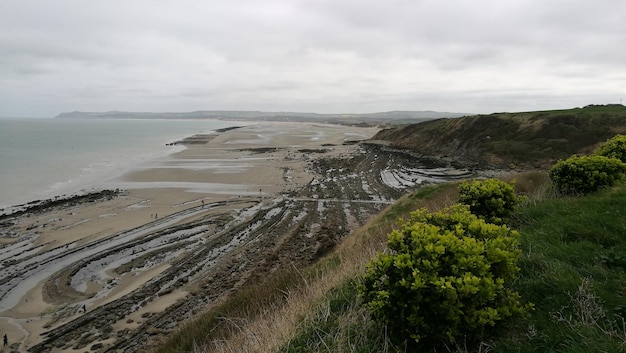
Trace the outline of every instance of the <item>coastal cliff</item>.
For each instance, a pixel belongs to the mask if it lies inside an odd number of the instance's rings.
[[[564,110],[512,113],[498,113],[457,118],[446,118],[398,127],[385,128],[371,139],[382,142],[392,148],[409,151],[421,156],[435,156],[467,167],[490,168],[546,168],[558,160],[566,158],[573,154],[587,153],[592,150],[600,143],[616,134],[626,132],[626,108],[622,105],[610,105],[600,106],[592,105],[587,107]]]

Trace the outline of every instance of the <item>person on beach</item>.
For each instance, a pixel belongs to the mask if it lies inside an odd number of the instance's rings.
[[[3,345],[6,347],[8,344],[8,338],[7,334],[4,334],[3,341]]]

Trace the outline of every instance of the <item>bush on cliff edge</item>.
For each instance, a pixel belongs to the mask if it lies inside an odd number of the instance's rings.
[[[487,222],[497,224],[505,224],[517,206],[523,199],[515,194],[514,184],[510,184],[498,179],[489,179],[485,180],[477,180],[469,182],[464,182],[459,185],[459,203],[468,205],[471,212],[480,218],[482,218]]]
[[[566,194],[586,194],[595,192],[602,187],[612,186],[617,182],[624,179],[624,175],[626,172],[626,164],[615,158],[610,158],[603,156],[578,156],[574,155],[566,160],[558,161],[549,171],[549,177],[558,190]]]
[[[626,135],[617,135],[612,138],[608,140],[603,144],[595,151],[594,155],[601,156],[618,159],[625,163],[626,163]]]
[[[432,347],[451,342],[460,337],[477,338],[483,336],[486,328],[495,326],[498,322],[526,312],[531,306],[521,304],[518,293],[509,289],[509,285],[516,277],[519,271],[517,264],[520,253],[518,246],[518,233],[503,225],[490,224],[472,214],[467,205],[456,205],[435,213],[430,213],[423,209],[412,212],[410,219],[401,225],[401,229],[392,231],[388,236],[389,253],[381,253],[369,263],[359,291],[374,318],[386,324],[392,337],[424,347]]]

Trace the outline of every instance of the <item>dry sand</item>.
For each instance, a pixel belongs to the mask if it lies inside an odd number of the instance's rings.
[[[183,151],[167,158],[146,162],[106,187],[128,190],[123,196],[101,202],[89,203],[21,218],[13,228],[16,234],[35,234],[34,243],[40,252],[64,246],[77,246],[152,222],[185,209],[216,201],[247,197],[270,198],[278,193],[298,188],[312,180],[305,168],[309,160],[315,156],[317,149],[327,149],[329,154],[338,155],[347,153],[355,147],[344,142],[371,138],[379,129],[303,123],[264,123],[243,127],[218,134],[204,143],[191,144]],[[78,311],[72,315],[56,320],[54,315],[59,306],[44,300],[43,278],[22,295],[16,306],[0,307],[0,335],[6,333],[9,338],[12,350],[24,351],[39,342],[41,333],[81,315]],[[128,273],[122,275],[106,274],[118,281],[116,287],[105,296],[85,297],[71,304],[79,308],[84,304],[89,311],[135,289],[166,268],[166,263],[138,274]],[[160,311],[186,295],[185,291],[175,291],[161,297],[133,314],[132,318],[113,324],[116,330],[137,327],[144,313]],[[95,281],[87,285],[86,292],[100,293],[106,283]],[[0,239],[2,243],[18,241],[20,237]],[[259,153],[261,148],[276,148],[270,153]],[[224,206],[236,209],[247,204]]]

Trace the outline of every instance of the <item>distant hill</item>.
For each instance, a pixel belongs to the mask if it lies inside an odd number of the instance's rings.
[[[573,154],[582,154],[591,152],[598,144],[617,134],[626,134],[626,107],[619,105],[593,105],[575,109],[513,113],[499,113],[447,119],[438,119],[400,127],[394,127],[383,130],[373,137],[373,143],[378,142],[392,148],[407,150],[414,154],[425,156],[435,156],[468,167],[500,167],[547,168],[558,160],[567,158]]]
[[[391,124],[395,125],[415,123],[421,121],[447,117],[457,117],[467,115],[463,113],[458,113],[427,111],[397,111],[363,114],[325,114],[290,112],[235,111],[203,111],[164,113],[142,112],[123,112],[119,111],[101,112],[76,112],[72,112],[59,114],[56,118],[88,119],[210,119],[250,121],[297,121],[334,123],[355,125],[356,124],[379,125]]]

